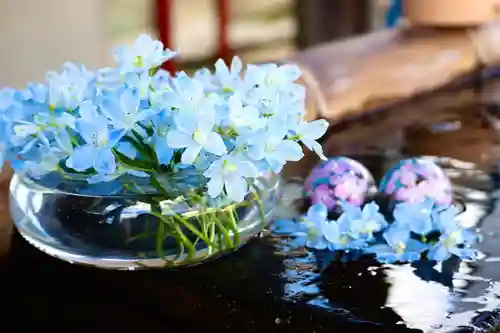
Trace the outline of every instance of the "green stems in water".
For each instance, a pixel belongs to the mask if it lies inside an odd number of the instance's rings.
[[[253,203],[257,206],[263,226],[265,217],[264,209],[256,187],[249,200],[241,203],[237,203],[218,208],[208,207],[205,199],[198,195],[187,196],[182,203],[193,209],[182,213],[177,212],[170,206],[172,202],[167,190],[157,178],[152,173],[150,182],[161,195],[149,201],[151,207],[150,214],[156,218],[158,223],[155,238],[156,252],[159,257],[165,259],[172,254],[165,254],[165,243],[167,239],[174,239],[177,244],[178,252],[174,261],[168,261],[167,265],[175,265],[180,262],[184,264],[201,259],[195,257],[198,251],[205,251],[204,253],[207,257],[216,252],[223,252],[239,246],[241,241],[238,227],[240,220],[238,209],[249,206]]]

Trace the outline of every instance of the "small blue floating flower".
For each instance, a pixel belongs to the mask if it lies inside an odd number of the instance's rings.
[[[429,250],[428,257],[430,260],[443,261],[448,259],[454,255],[462,259],[467,259],[472,260],[477,258],[478,251],[467,247],[474,242],[477,237],[468,231],[463,229],[456,228],[456,229],[452,231],[448,230],[441,235],[437,243]]]
[[[417,240],[410,238],[410,232],[405,225],[402,225],[395,223],[388,228],[383,234],[383,238],[386,243],[384,244],[376,244],[368,248],[367,252],[375,254],[375,255],[379,261],[387,263],[404,262],[412,262],[420,259],[422,253],[428,250],[429,246]]]
[[[397,204],[393,213],[395,221],[400,224],[405,226],[408,230],[419,235],[426,235],[432,231],[434,226],[431,218],[435,201],[426,198],[424,201],[416,203],[407,203],[405,202]]]
[[[346,202],[342,202],[341,205],[344,211],[344,213],[340,216],[339,220],[346,220],[346,223],[350,224],[351,231],[350,232],[354,237],[368,240],[372,239],[374,234],[379,232],[387,226],[387,223],[384,216],[379,211],[379,206],[373,202],[366,204],[362,209],[359,207]]]

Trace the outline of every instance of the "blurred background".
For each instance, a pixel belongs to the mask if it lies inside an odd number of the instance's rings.
[[[91,69],[112,64],[111,49],[119,44],[131,44],[138,34],[145,32],[165,40],[170,48],[180,50],[182,57],[176,65],[177,69],[189,70],[213,63],[216,56],[228,57],[237,52],[246,63],[286,57],[295,51],[328,41],[383,27],[388,0],[194,0],[0,0],[0,86],[8,85],[18,88],[30,81],[41,81],[48,69],[57,69],[65,61],[84,63]]]

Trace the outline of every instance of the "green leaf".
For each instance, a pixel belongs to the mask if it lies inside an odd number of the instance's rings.
[[[153,166],[149,163],[146,161],[136,159],[132,159],[119,152],[115,149],[113,149],[113,153],[119,162],[129,168],[134,170],[148,172],[152,172],[153,170]]]

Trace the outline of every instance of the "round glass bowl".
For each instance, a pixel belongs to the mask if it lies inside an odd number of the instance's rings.
[[[181,195],[167,200],[163,194],[149,191],[140,194],[126,190],[118,183],[91,185],[82,183],[75,185],[59,181],[57,186],[50,186],[48,182],[35,181],[23,174],[15,174],[10,184],[10,210],[17,229],[27,241],[45,253],[68,262],[110,269],[134,270],[139,268],[174,267],[197,264],[235,250],[261,232],[271,220],[274,208],[280,196],[280,177],[270,173],[261,175],[254,181],[254,191],[249,194],[244,202],[227,205],[220,203],[207,205],[208,198],[186,198]],[[183,186],[188,182],[183,181],[179,184]]]

